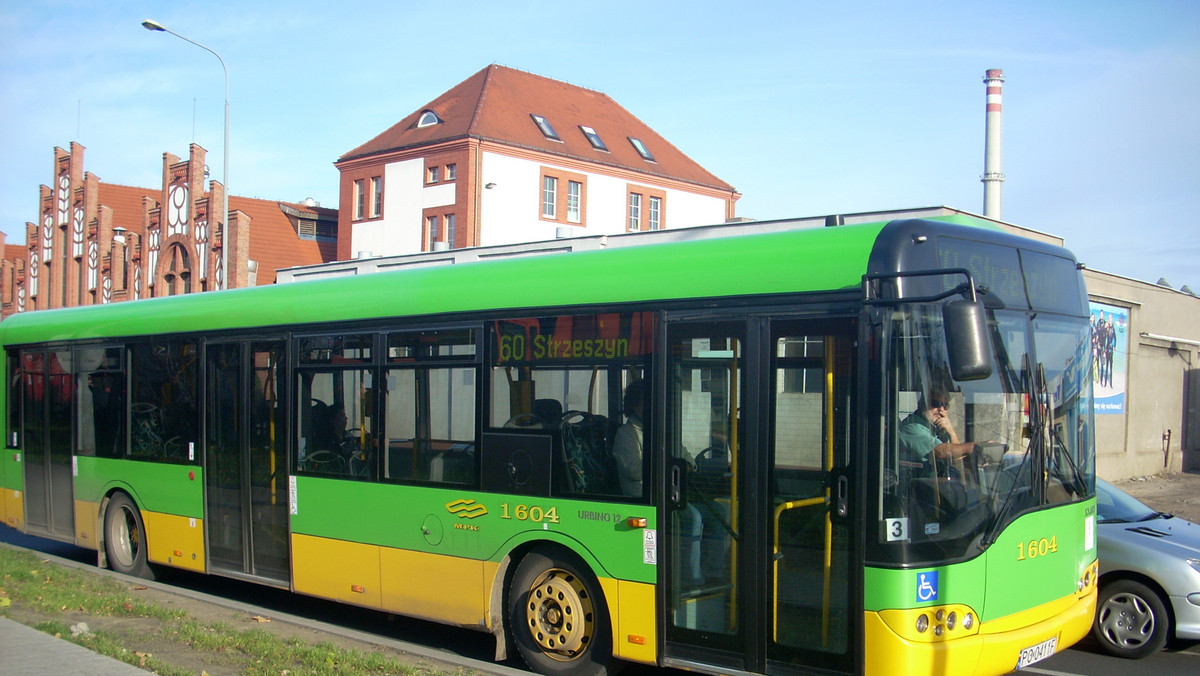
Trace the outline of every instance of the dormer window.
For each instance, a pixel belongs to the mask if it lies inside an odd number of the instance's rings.
[[[421,128],[435,125],[441,122],[441,120],[435,112],[431,110],[426,110],[421,114],[416,127]]]
[[[592,146],[594,148],[601,151],[608,152],[608,149],[595,130],[588,126],[580,125],[579,128]]]
[[[647,161],[654,162],[655,160],[652,154],[641,140],[633,137],[627,137],[631,144],[642,158]]]
[[[531,117],[539,129],[547,139],[561,142],[560,138],[549,122],[545,117],[535,114],[531,114]]]

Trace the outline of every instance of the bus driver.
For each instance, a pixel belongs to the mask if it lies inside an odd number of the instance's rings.
[[[921,394],[917,409],[903,420],[898,429],[899,439],[903,455],[902,460],[919,463],[938,461],[942,465],[949,465],[975,451],[975,443],[961,440],[949,416],[949,397],[945,389],[935,388],[926,400],[926,394]]]

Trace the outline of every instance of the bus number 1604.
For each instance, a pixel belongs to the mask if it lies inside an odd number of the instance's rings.
[[[528,521],[554,523],[559,523],[559,519],[557,507],[543,508],[539,506],[532,506],[521,504],[511,506],[507,503],[501,503],[501,519],[514,519],[524,521]]]
[[[1018,542],[1018,561],[1028,558],[1034,558],[1052,553],[1056,553],[1058,549],[1056,535],[1049,538],[1034,539],[1027,542]]]

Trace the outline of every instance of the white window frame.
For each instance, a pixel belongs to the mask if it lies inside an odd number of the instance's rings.
[[[557,219],[557,189],[558,179],[553,176],[544,175],[542,181],[542,199],[541,214],[543,218],[552,219]]]

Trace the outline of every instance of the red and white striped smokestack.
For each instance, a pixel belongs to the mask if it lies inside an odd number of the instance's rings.
[[[984,82],[986,86],[986,129],[984,173],[981,180],[984,184],[984,215],[998,220],[1001,218],[1002,184],[1005,179],[1002,170],[1002,84],[1005,80],[1002,69],[988,69],[985,75]]]

